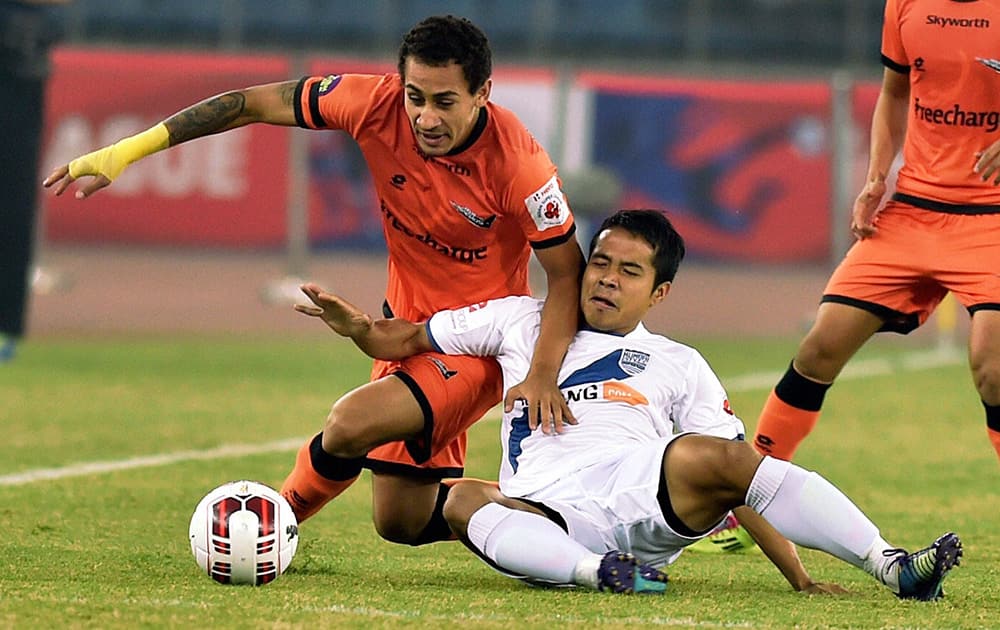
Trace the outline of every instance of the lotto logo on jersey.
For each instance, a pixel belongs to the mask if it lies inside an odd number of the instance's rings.
[[[549,181],[531,195],[525,199],[526,208],[540,232],[549,228],[562,225],[569,219],[569,208],[565,196],[559,186],[558,179],[554,175]]]

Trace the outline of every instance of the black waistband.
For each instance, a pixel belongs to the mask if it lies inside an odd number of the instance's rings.
[[[976,215],[996,214],[1000,213],[1000,205],[977,205],[951,204],[919,197],[897,192],[892,195],[892,200],[901,202],[921,209],[949,214]]]

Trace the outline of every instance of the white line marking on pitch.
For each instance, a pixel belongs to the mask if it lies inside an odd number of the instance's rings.
[[[897,372],[910,372],[960,364],[964,361],[964,354],[959,349],[941,348],[925,351],[916,351],[904,354],[895,359],[883,358],[864,359],[849,362],[839,377],[839,381],[891,374]],[[783,372],[758,372],[721,380],[729,393],[761,390],[769,390],[783,376]]]
[[[300,437],[260,444],[233,444],[205,450],[192,450],[109,461],[89,462],[54,468],[37,469],[0,476],[0,486],[19,486],[41,481],[53,480],[132,469],[171,465],[180,462],[234,457],[297,450],[307,437]],[[898,371],[917,371],[961,363],[964,359],[962,352],[948,349],[936,349],[905,354],[894,360],[883,358],[860,360],[848,364],[838,380],[848,380],[888,374]],[[722,380],[730,393],[769,389],[781,378],[782,372],[757,372]],[[493,421],[500,420],[500,406],[492,409],[486,419]]]
[[[296,450],[303,444],[306,438],[301,437],[260,444],[241,444],[225,445],[212,449],[183,451],[171,453],[136,457],[120,460],[81,463],[64,467],[28,470],[24,472],[0,476],[0,486],[17,486],[45,480],[51,480],[132,469],[162,466],[187,461],[237,457],[242,456]]]

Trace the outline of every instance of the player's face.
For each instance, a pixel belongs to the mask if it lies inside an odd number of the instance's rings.
[[[664,299],[670,288],[669,281],[655,286],[655,269],[653,265],[654,249],[643,239],[620,228],[611,228],[601,233],[584,272],[581,291],[581,307],[586,322],[592,329],[619,334],[626,334],[634,330],[650,308]]]
[[[404,68],[405,107],[419,147],[423,153],[432,156],[443,156],[467,140],[478,118],[480,109],[487,103],[492,82],[488,79],[483,87],[471,95],[461,66],[453,62],[445,66],[429,66],[410,56],[406,61]]]

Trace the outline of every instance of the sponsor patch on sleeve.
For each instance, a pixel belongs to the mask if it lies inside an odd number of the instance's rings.
[[[321,80],[318,86],[318,94],[324,94],[332,90],[340,83],[342,76],[338,74],[328,75]]]
[[[491,317],[489,313],[482,313],[483,309],[487,306],[488,302],[484,301],[479,303],[450,312],[450,332],[461,334],[479,328],[489,323]]]
[[[525,199],[525,206],[540,232],[550,228],[563,225],[568,219],[570,214],[568,203],[555,175],[540,188]]]

